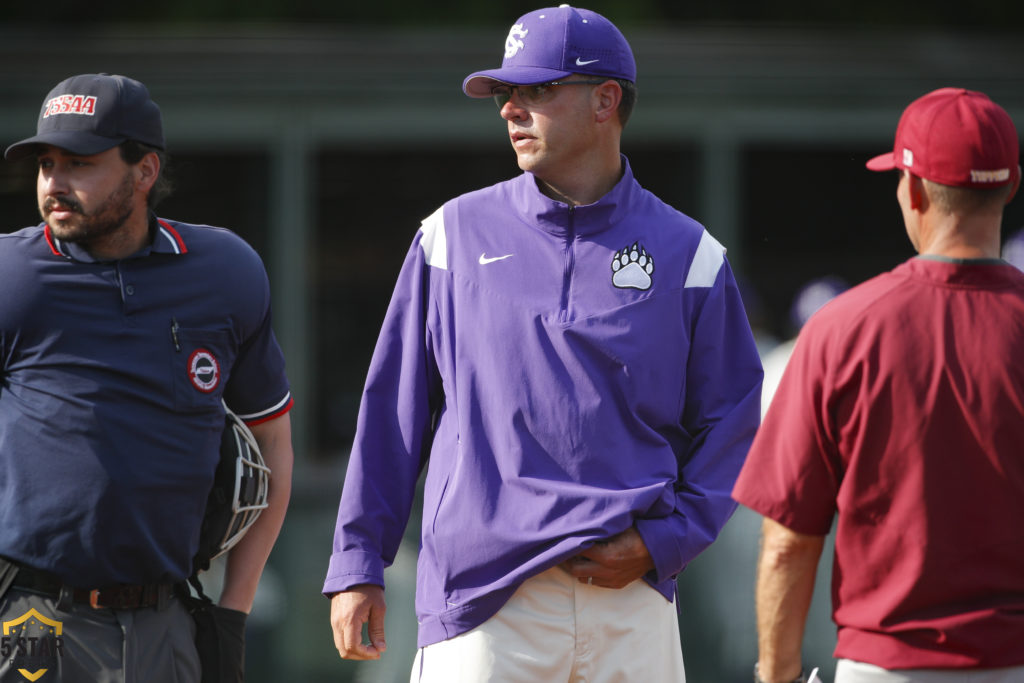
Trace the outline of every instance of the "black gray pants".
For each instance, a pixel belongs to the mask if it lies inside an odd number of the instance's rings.
[[[200,683],[200,669],[198,656],[194,642],[195,623],[177,598],[171,598],[162,609],[151,607],[124,610],[112,609],[94,609],[88,605],[77,603],[57,605],[57,599],[12,586],[0,600],[0,620],[2,624],[0,647],[0,683],[23,683],[34,680],[44,683]]]

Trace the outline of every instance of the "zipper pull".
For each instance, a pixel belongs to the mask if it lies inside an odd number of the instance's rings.
[[[176,351],[179,352],[182,350],[178,336],[179,325],[176,318],[172,317],[172,321],[170,330],[173,343]]]

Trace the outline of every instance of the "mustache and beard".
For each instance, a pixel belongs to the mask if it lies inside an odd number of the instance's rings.
[[[57,239],[68,242],[78,243],[86,249],[100,241],[116,235],[134,211],[134,184],[132,175],[129,171],[124,177],[120,185],[94,210],[88,212],[74,196],[49,196],[41,204],[40,213]],[[51,213],[56,210],[65,210],[73,213],[69,218],[59,220],[51,218]]]

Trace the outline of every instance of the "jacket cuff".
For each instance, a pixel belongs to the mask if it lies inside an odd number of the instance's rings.
[[[328,572],[324,584],[322,592],[328,596],[361,584],[373,584],[384,587],[383,572],[383,565],[380,558],[370,553],[360,551],[351,550],[333,553],[330,559]]]

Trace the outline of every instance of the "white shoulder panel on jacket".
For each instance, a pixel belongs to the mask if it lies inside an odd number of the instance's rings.
[[[697,251],[692,262],[683,288],[698,287],[712,287],[724,261],[726,248],[714,238],[705,230],[702,235]]]
[[[431,266],[447,270],[447,248],[442,206],[428,217],[422,221],[420,229],[422,233],[420,245],[424,252],[426,263]]]

